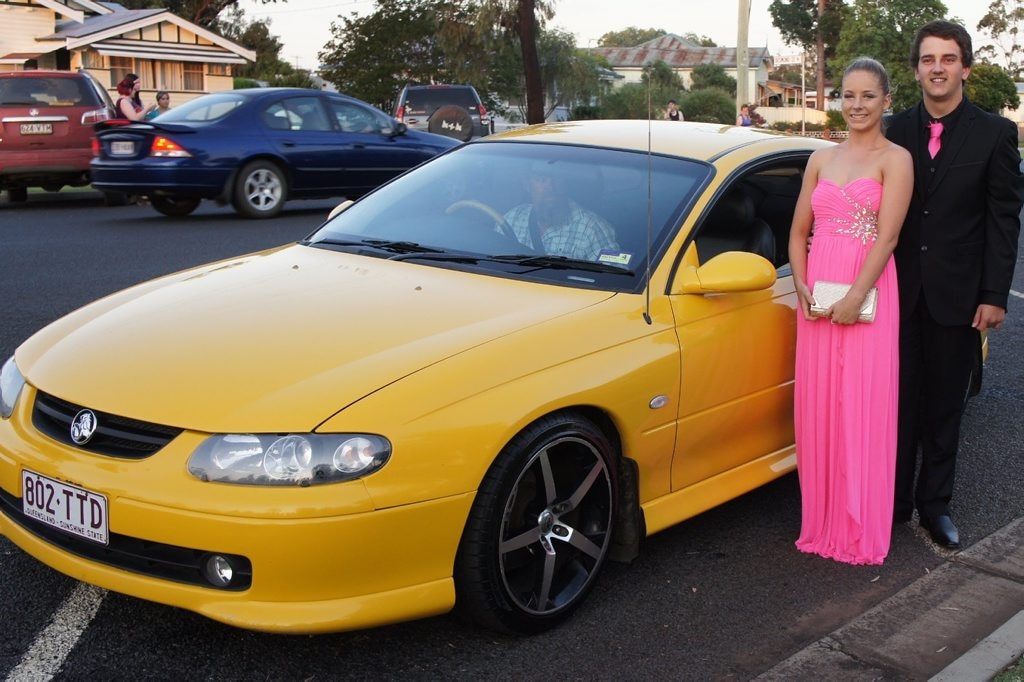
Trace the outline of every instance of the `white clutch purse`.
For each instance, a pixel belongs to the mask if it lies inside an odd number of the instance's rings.
[[[810,308],[811,315],[817,317],[824,316],[830,307],[842,299],[850,289],[851,284],[847,284],[824,281],[816,281],[812,293],[814,301]],[[869,323],[873,322],[876,313],[877,299],[877,288],[873,287],[868,291],[857,321]]]

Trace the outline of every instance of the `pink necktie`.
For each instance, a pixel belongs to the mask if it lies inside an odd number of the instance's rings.
[[[936,121],[930,122],[930,138],[928,144],[928,150],[930,155],[933,160],[939,151],[941,145],[941,141],[940,137],[943,130],[943,123]]]

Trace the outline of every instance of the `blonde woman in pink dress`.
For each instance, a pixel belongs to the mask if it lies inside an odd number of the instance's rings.
[[[890,547],[894,490],[898,380],[898,304],[896,274],[892,255],[909,204],[914,183],[912,158],[905,149],[888,141],[882,131],[882,116],[891,104],[889,81],[884,66],[871,58],[858,58],[845,70],[842,86],[842,112],[850,137],[840,144],[816,151],[808,162],[791,229],[789,254],[799,304],[795,384],[795,428],[799,479],[802,498],[802,527],[796,546],[801,551],[852,564],[882,564]],[[850,291],[821,317],[811,316],[814,283],[818,280],[851,284]],[[870,288],[878,287],[875,321],[868,323],[857,319]],[[813,229],[813,240],[808,250],[808,238]]]

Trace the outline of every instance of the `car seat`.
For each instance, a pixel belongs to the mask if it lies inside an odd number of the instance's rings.
[[[769,225],[762,219],[757,216],[753,199],[748,191],[741,185],[735,185],[719,198],[699,229],[696,240],[698,254],[702,263],[706,262],[715,256],[728,251],[743,251],[758,254],[775,265],[775,237]]]

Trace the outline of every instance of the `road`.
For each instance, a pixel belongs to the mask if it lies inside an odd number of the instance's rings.
[[[0,599],[5,623],[0,628],[0,681],[46,671],[62,679],[151,679],[185,675],[192,679],[533,679],[748,679],[828,633],[950,559],[910,525],[895,529],[891,554],[883,567],[846,566],[797,552],[793,546],[799,527],[799,497],[796,476],[791,475],[647,540],[632,565],[610,564],[582,609],[563,627],[534,638],[510,638],[471,629],[452,615],[361,632],[314,636],[279,636],[236,630],[191,613],[111,593],[92,591],[42,565],[0,537]],[[206,204],[190,218],[167,219],[146,206],[105,208],[94,194],[34,195],[27,205],[0,204],[0,362],[37,328],[86,302],[136,282],[188,266],[293,241],[307,235],[323,218],[334,202],[295,202],[276,221],[241,221],[229,209]],[[993,336],[982,394],[971,402],[964,423],[962,451],[953,511],[968,547],[1024,513],[1022,450],[1024,439],[1024,364],[1017,359],[1024,342],[1024,299],[1012,297],[1008,323]],[[1024,292],[1024,266],[1019,266],[1014,289]]]

